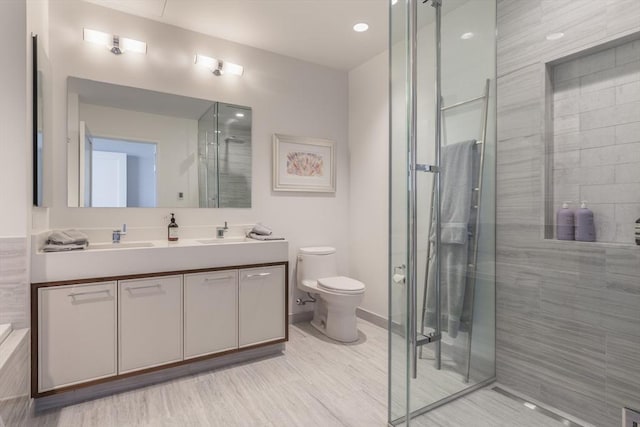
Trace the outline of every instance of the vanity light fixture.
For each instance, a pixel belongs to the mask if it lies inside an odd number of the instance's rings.
[[[218,59],[213,58],[198,54],[195,57],[195,63],[203,66],[209,69],[215,76],[220,76],[224,74],[231,74],[239,76],[243,76],[243,67],[239,65]]]
[[[118,36],[86,28],[83,28],[83,38],[85,41],[105,46],[114,54],[119,55],[125,52],[133,52],[147,54],[147,46],[145,42]]]
[[[240,118],[244,117],[244,113],[236,113],[235,116],[239,118]]]

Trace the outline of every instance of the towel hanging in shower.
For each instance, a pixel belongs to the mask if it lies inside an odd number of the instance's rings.
[[[471,307],[465,300],[467,284],[467,270],[469,254],[469,225],[472,218],[472,209],[474,178],[477,174],[477,167],[475,159],[476,141],[472,140],[443,147],[442,154],[440,203],[441,221],[441,247],[431,251],[431,259],[427,260],[429,264],[427,283],[427,291],[425,325],[435,329],[437,306],[435,280],[436,266],[434,261],[438,258],[434,255],[438,250],[441,258],[440,270],[440,314],[442,331],[447,332],[454,339],[460,330],[465,330],[464,320],[469,318],[463,313]],[[435,244],[435,228],[434,217],[432,221],[430,240],[429,244]]]

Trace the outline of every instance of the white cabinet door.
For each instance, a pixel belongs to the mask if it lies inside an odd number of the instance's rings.
[[[39,364],[38,368],[39,392],[115,375],[117,371],[116,364],[116,282],[38,288],[38,346]]]
[[[285,273],[284,266],[269,267],[240,270],[239,287],[239,346],[241,347],[281,338],[285,338],[286,328],[285,305]]]
[[[237,348],[238,344],[238,330],[237,326],[238,318],[238,270],[230,270],[226,271],[184,275],[185,359]]]
[[[124,373],[182,360],[183,356],[182,287],[182,275],[119,281],[119,373]]]

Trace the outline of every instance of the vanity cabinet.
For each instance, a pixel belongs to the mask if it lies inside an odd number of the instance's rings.
[[[77,286],[72,285],[38,289],[38,333],[40,360],[38,376],[39,382],[38,389],[44,391],[117,375],[116,352],[116,315],[117,311],[116,296],[116,281],[102,283],[90,283]]]
[[[228,270],[216,272],[192,274],[184,275],[184,354],[186,359],[238,348],[238,270]]]
[[[243,269],[239,271],[239,346],[243,347],[277,339],[283,339],[286,335],[286,320],[282,316],[285,311],[286,291],[284,266]]]
[[[119,328],[119,374],[182,360],[182,337],[183,331],[182,318],[182,275],[133,280],[119,281]]]
[[[32,336],[32,397],[42,397],[96,384],[269,345],[285,342],[288,338],[288,281],[288,262],[273,263],[123,276],[31,284],[32,324],[37,325]]]

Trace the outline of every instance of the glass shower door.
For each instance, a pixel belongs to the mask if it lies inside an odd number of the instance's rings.
[[[495,113],[495,0],[454,0],[428,1],[408,0],[391,4],[390,81],[390,260],[389,309],[389,422],[394,425],[420,424],[431,410],[492,381],[495,376],[495,243],[494,233]]]

